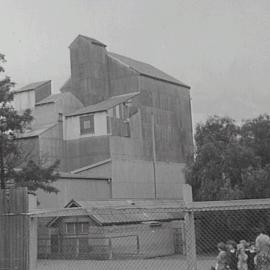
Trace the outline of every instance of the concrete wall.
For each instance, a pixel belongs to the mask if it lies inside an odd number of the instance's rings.
[[[76,116],[68,117],[65,118],[64,129],[64,139],[67,140],[71,140],[83,138],[88,137],[99,136],[103,136],[108,134],[107,129],[107,116],[106,112],[102,112],[98,113],[94,113],[94,134],[80,134],[80,116]]]
[[[110,184],[107,180],[103,180],[97,179],[98,180],[90,179],[58,179],[53,185],[60,191],[56,194],[52,193],[45,193],[44,191],[40,190],[37,191],[37,198],[40,204],[39,204],[38,208],[46,209],[55,208],[62,208],[72,199],[80,201],[98,200],[105,199],[111,199],[111,191]]]
[[[183,199],[183,185],[185,182],[185,178],[183,170],[184,164],[173,163],[157,162],[155,165],[155,175],[156,179],[154,179],[154,166],[153,162],[144,160],[132,160],[124,159],[122,160],[113,158],[112,165],[112,195],[114,199],[123,198],[155,198],[155,186],[156,188],[156,199]]]

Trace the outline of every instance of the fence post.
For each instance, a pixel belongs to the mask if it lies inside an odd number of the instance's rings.
[[[112,241],[110,237],[109,240],[109,259],[112,259],[113,257],[112,243]]]
[[[34,217],[29,217],[29,223],[28,221],[29,226],[28,239],[28,254],[29,266],[29,270],[36,270],[37,268],[37,255],[38,257],[37,250],[38,249],[37,242],[37,228],[38,218]]]
[[[186,253],[187,269],[190,270],[197,270],[196,246],[195,229],[194,214],[192,210],[192,204],[193,200],[192,195],[192,190],[190,185],[184,184],[183,187],[183,198],[185,203],[185,207],[184,220],[185,228],[184,233],[185,231],[186,249]]]

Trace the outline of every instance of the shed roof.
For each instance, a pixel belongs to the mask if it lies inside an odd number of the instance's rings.
[[[155,67],[149,64],[139,61],[132,59],[128,57],[117,54],[116,53],[108,52],[108,55],[113,58],[123,63],[137,72],[143,75],[169,82],[175,84],[189,88],[191,87],[169,75]]]
[[[41,101],[35,104],[36,106],[50,103],[55,103],[61,95],[62,94],[67,94],[65,93],[57,93],[59,94],[54,94],[49,96],[45,98]]]
[[[105,180],[107,181],[111,178],[105,177],[95,177],[84,175],[77,174],[70,172],[60,172],[59,175],[60,178],[65,179],[78,179],[95,180]]]
[[[72,93],[68,92],[65,92],[61,93],[53,94],[45,98],[41,101],[35,104],[36,106],[52,103],[54,103],[63,98],[65,98],[69,96],[72,96],[74,99],[75,97]]]
[[[23,133],[21,133],[17,135],[17,139],[24,139],[28,138],[37,137],[49,129],[55,126],[57,124],[55,123],[52,124],[39,126],[34,129],[28,130]]]
[[[72,171],[70,172],[73,174],[77,174],[84,171],[88,170],[104,165],[104,164],[111,163],[111,159],[105,159],[107,160],[103,160],[90,165],[79,168]]]
[[[103,101],[96,104],[91,105],[83,108],[72,113],[66,115],[67,117],[80,115],[89,113],[105,111],[113,107],[130,99],[140,94],[140,92],[134,92],[132,93],[125,94],[123,95],[113,96],[108,99]]]
[[[183,202],[180,200],[114,200],[92,201],[79,201],[71,200],[66,206],[66,208],[75,208],[84,209],[86,215],[100,225],[127,224],[147,222],[156,221],[163,221],[180,220],[184,218],[183,211],[179,208],[183,207]],[[52,227],[59,218],[58,217],[51,220],[48,225]]]
[[[15,93],[17,93],[27,91],[35,90],[35,89],[40,87],[43,86],[43,85],[51,82],[51,80],[46,80],[48,81],[43,81],[31,83],[15,91]]]

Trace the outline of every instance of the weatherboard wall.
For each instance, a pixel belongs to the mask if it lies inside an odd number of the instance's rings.
[[[65,129],[64,134],[64,139],[67,140],[71,140],[83,138],[88,137],[99,136],[103,136],[108,134],[107,129],[107,113],[105,112],[101,112],[97,113],[94,113],[94,133],[85,134],[81,134],[80,131],[80,115],[76,116],[67,117],[65,118],[64,129]]]

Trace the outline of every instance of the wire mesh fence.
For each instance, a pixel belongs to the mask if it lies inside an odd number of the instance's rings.
[[[270,269],[270,207],[270,199],[258,200],[215,202],[191,202],[184,205],[179,203],[169,207],[140,207],[132,206],[123,208],[113,207],[82,208],[78,207],[53,211],[42,210],[29,213],[1,213],[0,218],[0,230],[1,234],[0,249],[0,270],[23,269],[29,260],[36,261],[35,267],[30,269],[46,270],[61,269],[65,270],[104,269],[164,269],[203,270],[253,270]]]
[[[190,207],[143,209],[116,209],[88,210],[85,215],[57,215],[53,217],[39,218],[38,243],[38,269],[121,269],[193,269],[208,270],[212,269],[221,270],[254,270],[259,268],[262,263],[260,257],[264,258],[265,264],[270,263],[270,239],[265,236],[270,234],[270,203],[264,204],[253,203],[231,202],[223,205],[219,203],[195,203]],[[265,234],[262,246],[257,240]]]

